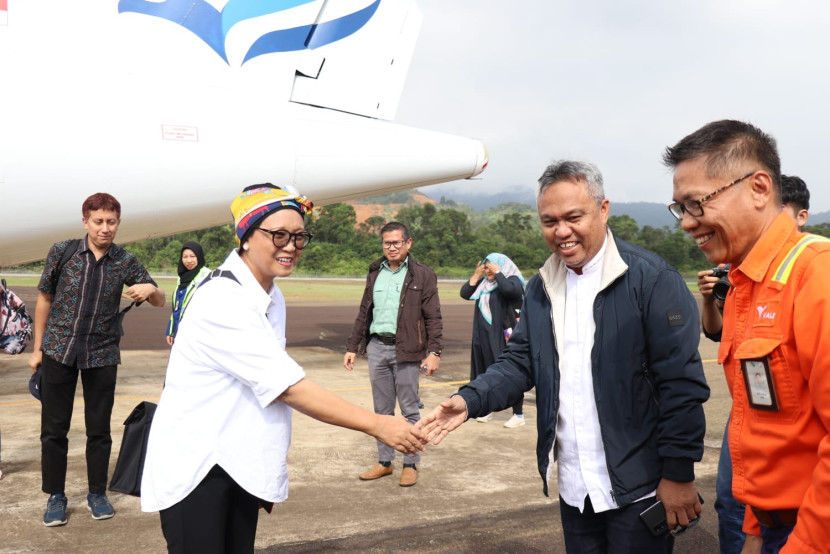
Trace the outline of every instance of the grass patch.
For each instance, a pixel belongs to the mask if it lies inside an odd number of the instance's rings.
[[[331,302],[338,301],[351,302],[357,305],[362,297],[365,284],[365,280],[346,279],[291,278],[277,279],[277,284],[288,302]],[[439,296],[442,300],[459,299],[460,281],[439,281]],[[39,282],[39,276],[21,275],[9,275],[5,277],[9,288],[28,286],[35,287]],[[168,305],[175,290],[177,281],[175,277],[158,277],[154,278],[167,296]]]
[[[14,289],[14,287],[27,286],[37,286],[40,280],[40,276],[19,276],[8,274],[3,277],[6,281],[9,288]]]

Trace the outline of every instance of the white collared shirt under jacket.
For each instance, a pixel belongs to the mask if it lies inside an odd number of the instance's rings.
[[[303,369],[285,352],[285,300],[276,285],[267,294],[237,253],[233,250],[220,269],[231,271],[240,283],[225,277],[214,277],[196,291],[183,318],[170,355],[165,384],[151,429],[141,487],[141,507],[143,511],[157,511],[171,507],[192,492],[214,465],[219,465],[247,492],[265,501],[280,502],[288,497],[286,459],[291,437],[291,407],[274,399],[305,376]]]
[[[576,274],[571,268],[566,268],[565,325],[561,332],[564,336],[564,348],[559,364],[561,382],[559,396],[560,405],[556,429],[557,442],[558,492],[566,503],[583,511],[585,498],[589,495],[595,513],[617,508],[610,493],[611,486],[601,434],[594,392],[591,357],[596,327],[593,311],[594,301],[600,289],[604,256],[608,240],[607,236],[600,250],[582,269],[582,274]]]

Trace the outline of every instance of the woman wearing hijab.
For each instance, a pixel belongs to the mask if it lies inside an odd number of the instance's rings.
[[[178,273],[179,277],[172,304],[172,311],[167,328],[166,337],[168,345],[172,346],[182,316],[196,288],[210,273],[210,269],[206,267],[203,249],[199,243],[192,241],[188,241],[182,247],[178,263]]]
[[[284,501],[288,493],[287,456],[291,435],[292,408],[326,423],[362,431],[407,454],[423,451],[423,433],[400,417],[378,415],[353,405],[307,379],[303,369],[286,352],[285,328],[287,324],[284,298],[273,279],[290,275],[313,236],[305,230],[304,216],[312,211],[312,203],[294,190],[266,184],[246,188],[231,204],[239,247],[203,283],[189,305],[170,354],[165,383],[150,432],[141,487],[141,506],[143,511],[160,511],[161,527],[171,553],[253,552],[259,507],[269,510],[274,502]]]
[[[493,364],[505,348],[506,343],[516,323],[524,292],[525,280],[515,264],[505,255],[498,253],[491,253],[483,260],[479,262],[471,278],[462,285],[460,294],[463,299],[476,301],[471,350],[471,381],[484,372]],[[513,407],[513,415],[503,426],[510,428],[515,428],[526,424],[523,415],[523,400],[520,399]],[[476,419],[482,423],[491,420],[492,413]]]

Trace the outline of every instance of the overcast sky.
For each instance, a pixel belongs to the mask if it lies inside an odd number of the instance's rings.
[[[641,1],[591,0],[419,0],[424,22],[395,121],[402,124],[483,139],[490,153],[490,164],[478,181],[463,181],[430,187],[428,191],[443,194],[462,188],[507,195],[517,185],[532,189],[545,166],[553,159],[572,158],[594,161],[604,173],[607,197],[618,202],[642,201],[668,203],[671,198],[671,174],[660,162],[663,149],[710,121],[727,118],[747,120],[777,138],[784,173],[802,176],[811,190],[811,212],[830,211],[830,189],[823,183],[830,153],[830,3],[823,0],[645,0]]]

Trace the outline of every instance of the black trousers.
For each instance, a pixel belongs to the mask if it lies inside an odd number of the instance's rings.
[[[259,500],[239,486],[220,466],[215,465],[198,486],[182,501],[160,512],[161,526],[170,553],[175,554],[222,554],[253,553],[258,519]]]
[[[80,370],[75,366],[68,366],[44,356],[42,361],[41,398],[42,491],[50,494],[63,493],[65,489],[68,447],[68,433],[72,417],[76,387],[80,372],[83,389],[86,438],[86,455],[89,492],[100,494],[107,490],[108,467],[112,444],[110,423],[113,405],[117,371],[116,365]]]
[[[586,496],[584,510],[581,514],[578,508],[570,506],[560,497],[560,513],[567,554],[670,554],[673,550],[674,538],[669,532],[659,537],[654,537],[638,515],[655,502],[655,498],[648,498],[619,508],[598,513],[594,512],[590,499]]]

